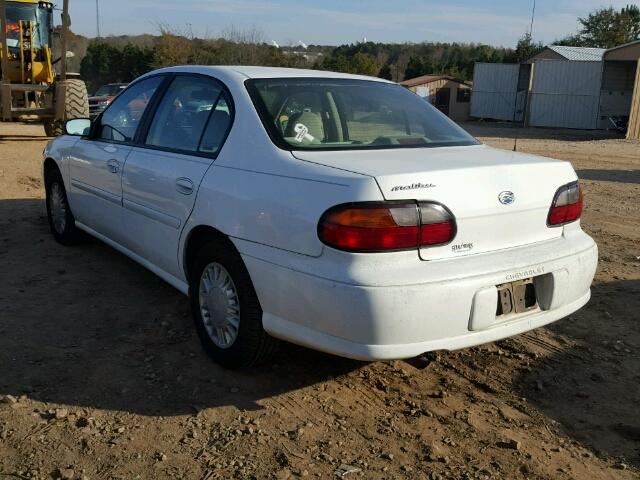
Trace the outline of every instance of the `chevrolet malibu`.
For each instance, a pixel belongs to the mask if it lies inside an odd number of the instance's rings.
[[[394,83],[372,78],[315,71],[251,67],[192,67],[164,68],[141,77],[120,94],[94,122],[77,118],[66,123],[66,135],[52,141],[43,154],[49,224],[57,242],[74,245],[88,233],[135,260],[189,297],[199,338],[213,359],[228,368],[247,367],[266,359],[278,339],[361,360],[408,358],[437,349],[459,349],[512,336],[566,317],[587,303],[597,263],[597,246],[580,228],[583,197],[573,168],[566,162],[494,149],[484,146],[422,99]]]

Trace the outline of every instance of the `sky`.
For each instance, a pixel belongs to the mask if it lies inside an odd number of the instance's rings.
[[[191,31],[195,36],[208,37],[217,36],[232,26],[239,29],[257,28],[267,42],[275,41],[282,45],[299,43],[334,45],[357,42],[365,39],[378,42],[416,42],[427,41],[484,43],[499,46],[513,46],[529,28],[534,0],[318,0],[311,2],[300,0],[99,0],[102,35],[158,33],[158,24],[166,24],[180,31]],[[548,43],[578,30],[577,18],[597,8],[608,6],[620,8],[628,4],[638,4],[638,0],[537,0],[533,39]],[[96,0],[70,0],[73,31],[91,37],[96,36]]]

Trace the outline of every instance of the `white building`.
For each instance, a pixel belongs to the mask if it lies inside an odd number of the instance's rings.
[[[640,90],[638,83],[640,51],[640,41],[608,50],[591,48],[552,46],[522,64],[497,64],[477,63],[474,74],[474,85],[471,103],[471,117],[523,122],[532,126],[590,129],[605,129],[612,126],[610,117],[633,117],[634,90],[638,98]]]

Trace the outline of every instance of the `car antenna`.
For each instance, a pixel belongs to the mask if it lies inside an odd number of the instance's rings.
[[[517,152],[517,146],[519,134],[519,130],[517,127],[516,130],[514,141],[513,152]]]

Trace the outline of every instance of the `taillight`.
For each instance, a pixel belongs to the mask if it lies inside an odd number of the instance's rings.
[[[422,246],[433,246],[449,243],[455,236],[456,229],[454,217],[444,206],[433,203],[397,202],[366,202],[341,205],[331,208],[321,217],[318,227],[318,234],[321,241],[330,247],[351,252],[380,252],[416,249]]]
[[[555,195],[552,205],[549,212],[547,222],[549,226],[560,226],[578,220],[581,216],[583,205],[582,191],[578,182],[574,182],[559,188]]]
[[[420,203],[419,205],[421,224],[421,233],[419,246],[433,246],[445,244],[451,242],[455,236],[456,232],[456,226],[454,218],[450,211],[440,204],[430,203]]]

